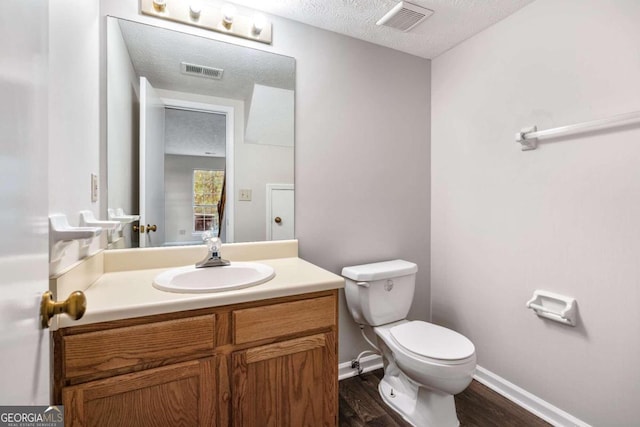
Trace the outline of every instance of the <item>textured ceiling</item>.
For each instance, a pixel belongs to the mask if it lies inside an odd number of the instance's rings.
[[[225,157],[226,145],[226,117],[221,114],[166,108],[165,113],[165,153],[170,154],[199,156]]]
[[[433,58],[518,10],[535,0],[412,0],[411,3],[433,10],[435,13],[408,33],[385,27],[376,25],[377,21],[396,4],[399,0],[230,0],[234,3],[339,33],[425,58]],[[273,35],[277,35],[276,27]]]
[[[262,85],[294,90],[295,86],[295,62],[293,58],[156,27],[119,19],[119,23],[134,69],[139,76],[145,76],[155,88],[248,101],[251,97],[254,83]],[[194,64],[224,69],[222,80],[214,80],[195,76],[185,75],[180,72],[180,65],[182,61]]]
[[[119,26],[133,66],[137,75],[146,77],[154,88],[240,100],[249,105],[252,98],[255,84],[290,90],[295,90],[295,59],[285,56],[129,21],[118,19]],[[171,154],[225,157],[225,129],[224,116],[206,113],[199,113],[168,109],[166,115],[166,153]],[[224,69],[222,80],[217,80],[182,74],[180,66],[182,62]]]

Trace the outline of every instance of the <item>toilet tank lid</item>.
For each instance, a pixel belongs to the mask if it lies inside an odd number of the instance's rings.
[[[417,265],[414,263],[398,259],[396,260],[344,267],[342,271],[342,276],[343,276],[356,281],[370,281],[381,280],[413,274],[417,273]]]

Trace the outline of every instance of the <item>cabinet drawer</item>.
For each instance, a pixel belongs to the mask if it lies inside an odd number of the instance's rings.
[[[113,329],[67,336],[63,338],[63,347],[65,375],[66,379],[113,371],[122,373],[125,368],[139,366],[160,361],[164,363],[168,361],[205,356],[212,353],[214,346],[214,331],[215,317],[213,314],[190,318],[165,321],[142,325],[117,328]]]
[[[323,297],[291,302],[237,310],[233,310],[233,335],[235,344],[240,344],[279,337],[317,329],[330,327],[336,325],[336,300],[334,296]]]

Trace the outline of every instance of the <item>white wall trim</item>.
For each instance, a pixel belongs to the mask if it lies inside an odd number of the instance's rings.
[[[474,379],[510,400],[526,410],[555,426],[563,427],[567,426],[586,427],[591,427],[591,426],[557,407],[510,382],[490,371],[478,365]]]
[[[383,368],[383,363],[381,355],[369,355],[360,359],[360,363],[364,373]],[[338,369],[339,380],[341,380],[353,377],[357,375],[357,370],[351,367],[351,361],[347,361],[339,364]]]

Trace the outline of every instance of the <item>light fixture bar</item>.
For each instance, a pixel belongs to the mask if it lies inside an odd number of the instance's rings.
[[[227,15],[231,9],[218,8],[203,4],[201,5],[195,0],[191,5],[189,1],[179,0],[140,0],[140,13],[147,15],[200,28],[234,36],[267,44],[272,44],[272,24],[262,16],[257,17],[249,17],[234,13],[231,17]],[[158,8],[158,1],[164,5]]]

